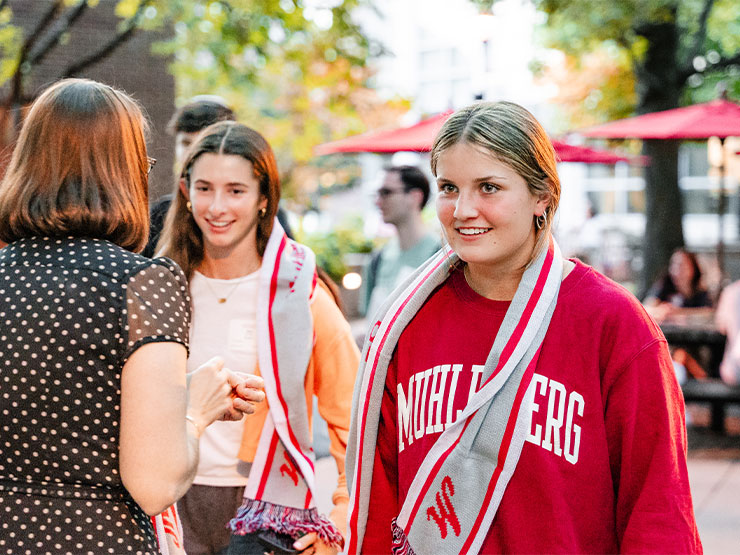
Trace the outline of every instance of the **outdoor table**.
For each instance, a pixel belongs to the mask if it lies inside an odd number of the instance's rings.
[[[737,403],[740,393],[740,389],[728,386],[721,381],[719,374],[719,367],[723,357],[726,340],[726,336],[718,330],[714,322],[714,311],[710,309],[680,309],[663,320],[659,324],[670,346],[684,348],[702,365],[709,377],[705,379],[690,379],[682,385],[685,400],[709,403],[711,408],[711,429],[718,432],[724,432],[725,408],[726,403]]]
[[[725,335],[718,330],[714,322],[714,309],[683,309],[676,311],[661,321],[659,325],[669,344],[674,347],[684,347],[702,365],[710,377],[719,378],[719,366],[723,357],[726,340]]]

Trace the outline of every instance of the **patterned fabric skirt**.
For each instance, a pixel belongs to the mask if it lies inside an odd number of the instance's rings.
[[[159,554],[158,548],[150,519],[136,503],[129,499],[91,499],[36,495],[0,488],[0,554],[81,553],[114,553]]]

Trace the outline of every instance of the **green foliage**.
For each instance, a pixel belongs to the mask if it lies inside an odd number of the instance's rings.
[[[546,14],[546,22],[543,30],[546,44],[564,52],[576,61],[572,67],[574,80],[588,80],[590,76],[578,74],[583,68],[580,62],[594,53],[618,50],[620,54],[615,58],[614,67],[621,67],[624,81],[605,78],[598,88],[599,102],[593,102],[593,92],[584,90],[581,98],[571,97],[569,112],[576,117],[578,125],[628,116],[638,101],[633,85],[636,72],[656,46],[644,33],[646,29],[660,23],[675,27],[678,43],[672,54],[677,83],[665,83],[666,88],[672,87],[683,92],[684,102],[697,102],[717,97],[716,84],[721,81],[727,84],[731,97],[740,92],[740,74],[737,57],[740,52],[740,21],[737,17],[737,0],[717,0],[709,4],[704,0],[592,0],[534,0],[535,5]],[[708,6],[712,7],[704,27],[701,22],[703,10]],[[735,57],[734,65],[728,62]]]
[[[296,234],[298,241],[310,247],[316,255],[318,264],[328,273],[333,280],[339,283],[348,270],[345,260],[345,255],[349,253],[371,253],[375,245],[371,240],[365,237],[362,231],[362,220],[358,217],[347,219],[329,232],[312,233],[308,234],[300,231]]]
[[[240,119],[263,133],[275,151],[282,174],[285,196],[295,196],[297,171],[313,161],[313,148],[320,143],[364,131],[367,127],[361,112],[364,104],[381,102],[375,97],[368,102],[369,90],[365,85],[371,75],[366,66],[367,58],[381,49],[363,35],[350,14],[366,0],[338,0],[320,4],[323,8],[296,0],[162,0],[155,2],[160,20],[173,22],[175,36],[157,45],[157,52],[174,55],[171,70],[176,78],[178,98],[184,101],[196,94],[220,94],[233,106]]]
[[[381,101],[366,85],[371,75],[366,63],[368,57],[381,52],[381,47],[365,38],[351,13],[370,0],[333,0],[326,2],[304,2],[300,0],[116,0],[114,9],[121,22],[110,34],[122,33],[129,24],[140,30],[159,32],[165,38],[154,46],[154,53],[171,57],[170,71],[175,76],[178,104],[197,94],[220,94],[233,106],[240,119],[263,133],[274,149],[283,178],[284,190],[289,196],[302,185],[295,176],[296,170],[304,168],[313,160],[313,148],[320,143],[362,132],[377,123],[371,119],[386,106],[389,114],[397,114],[403,102]],[[24,76],[34,69],[20,63],[24,42],[34,40],[12,24],[12,10],[8,6],[0,11],[0,85],[12,79],[12,105],[28,102],[21,79],[13,79],[21,67]],[[65,0],[49,29],[53,28],[78,6],[96,8],[100,0]],[[60,35],[60,42],[70,33]],[[90,54],[80,52],[81,59]]]

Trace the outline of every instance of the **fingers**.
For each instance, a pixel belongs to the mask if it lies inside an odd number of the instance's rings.
[[[224,365],[224,359],[219,356],[215,356],[210,359],[197,368],[195,372],[204,371],[210,371],[216,373],[223,369]]]
[[[317,535],[314,531],[310,533],[306,534],[294,542],[293,547],[298,550],[308,555],[307,549],[310,548],[313,553],[313,546],[317,539]]]
[[[265,399],[264,386],[264,380],[259,376],[227,370],[229,383],[234,394],[242,399],[256,403],[261,402]]]
[[[205,363],[199,366],[193,373],[188,376],[188,403],[187,414],[203,428],[233,409],[231,394],[232,390],[229,380],[228,372],[223,368],[224,362],[221,357],[214,357]]]
[[[238,409],[232,406],[230,406],[219,419],[223,421],[240,421],[244,416],[245,412]]]
[[[238,397],[246,401],[254,403],[259,403],[265,400],[265,392],[261,390],[241,384],[240,384],[233,390]]]
[[[232,401],[233,407],[239,414],[238,420],[245,414],[253,414],[256,409],[252,403],[245,400],[239,397],[235,397]]]

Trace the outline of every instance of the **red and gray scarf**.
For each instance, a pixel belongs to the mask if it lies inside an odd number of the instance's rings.
[[[529,388],[542,344],[555,306],[562,276],[563,263],[558,246],[551,237],[549,244],[526,270],[494,341],[482,375],[483,384],[454,423],[444,430],[419,467],[398,515],[392,525],[394,553],[478,553],[489,530],[505,489],[518,461],[531,421],[532,393]],[[363,352],[363,359],[354,394],[352,423],[347,454],[347,475],[351,477],[347,553],[361,553],[366,526],[380,410],[387,370],[400,334],[435,289],[448,278],[451,267],[460,259],[453,253],[442,249],[401,286],[379,311]]]
[[[304,382],[313,347],[313,327],[310,305],[317,283],[314,254],[310,249],[289,239],[276,219],[263,258],[259,277],[257,307],[257,335],[259,368],[264,381],[269,410],[250,471],[242,505],[230,523],[231,531],[240,535],[263,530],[271,530],[297,537],[314,531],[325,544],[341,547],[342,535],[332,522],[317,512],[314,497],[315,486],[314,457]]]
[[[160,552],[160,555],[185,555],[182,537],[182,525],[175,504],[162,513],[151,518]]]

